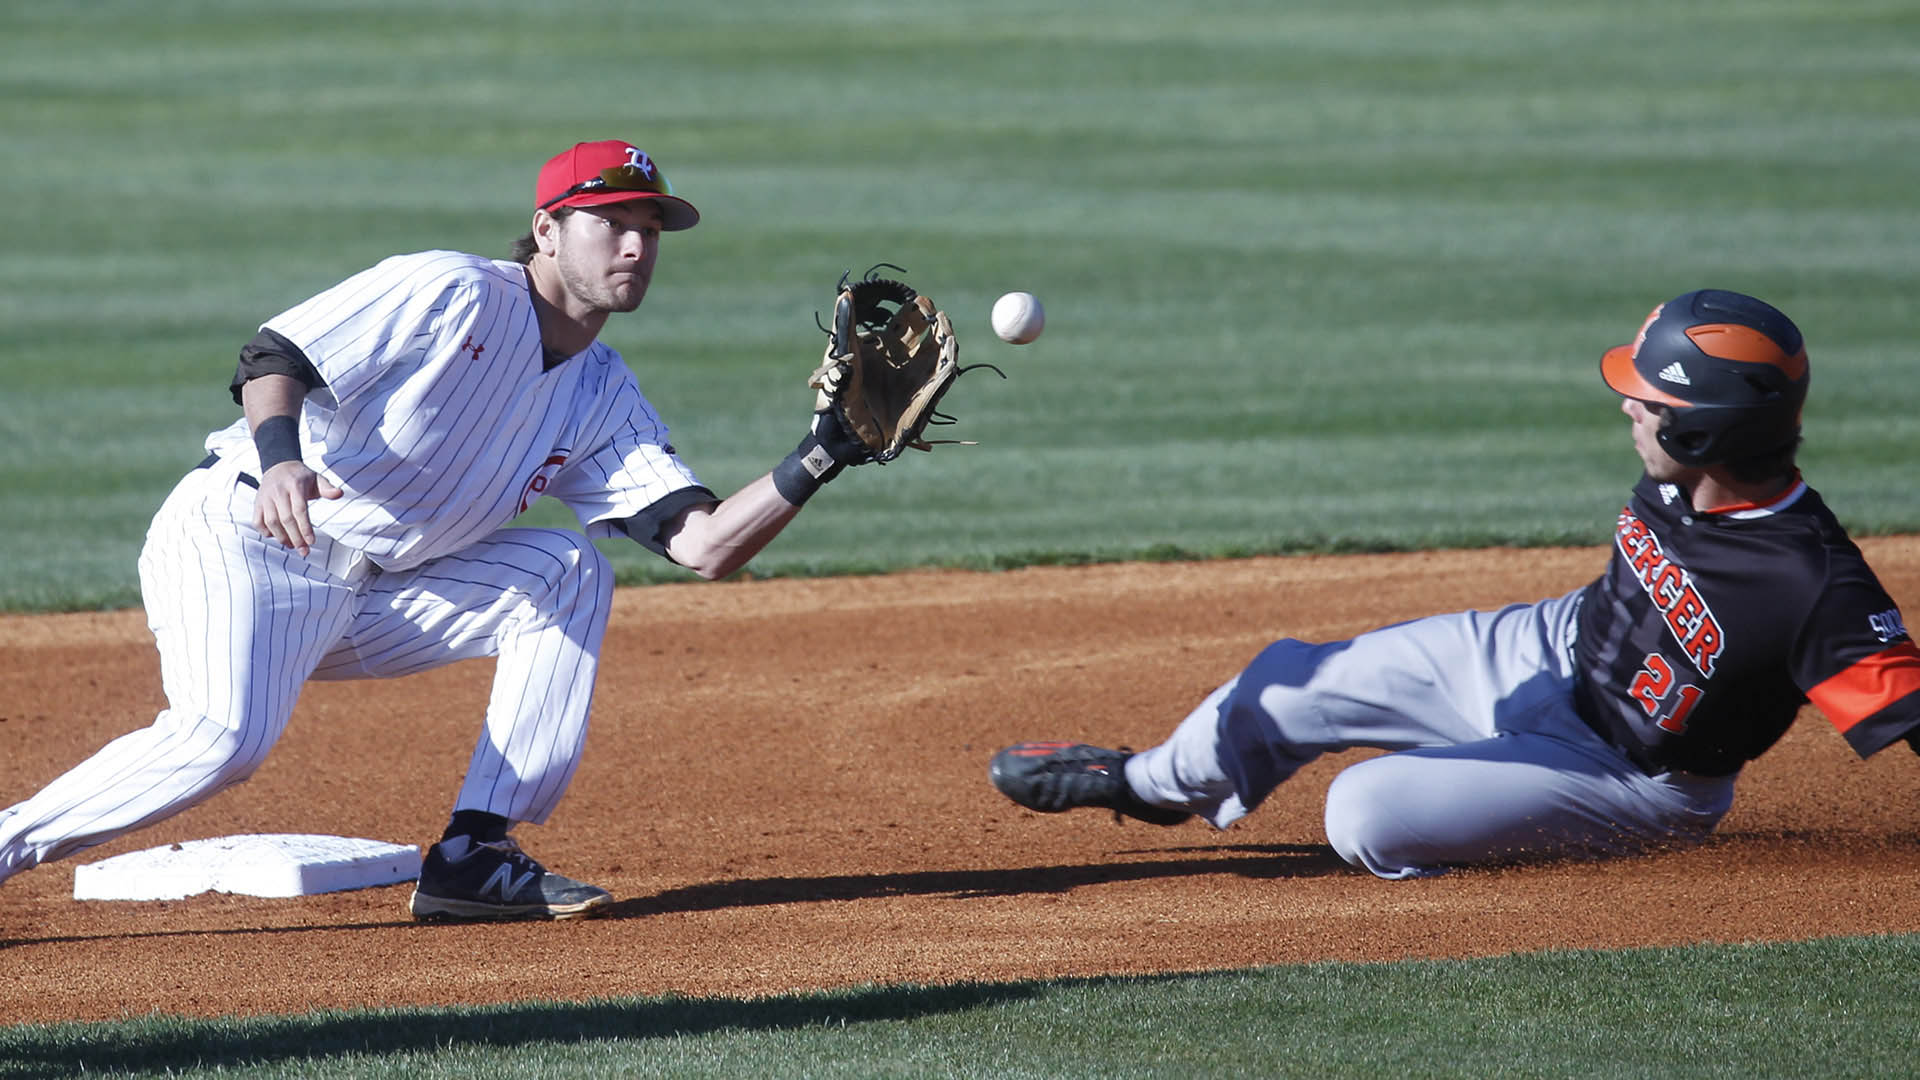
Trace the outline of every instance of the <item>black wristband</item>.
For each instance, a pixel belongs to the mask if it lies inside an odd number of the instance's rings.
[[[815,436],[810,433],[803,439],[795,450],[773,468],[771,475],[774,485],[781,496],[793,506],[801,506],[822,486],[840,473],[845,466],[837,464]]]
[[[297,461],[302,459],[300,439],[297,425],[293,416],[274,416],[263,421],[253,430],[253,437],[260,460],[259,468],[262,475],[276,465],[290,460]]]

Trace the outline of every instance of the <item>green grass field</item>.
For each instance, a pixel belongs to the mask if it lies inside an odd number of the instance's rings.
[[[1011,379],[969,375],[946,400],[974,447],[949,447],[839,480],[750,569],[768,575],[1305,551],[1600,542],[1638,466],[1596,360],[1663,298],[1704,285],[1755,292],[1797,317],[1814,359],[1805,472],[1857,533],[1916,531],[1920,291],[1920,6],[1914,0],[1115,2],[1044,0],[664,4],[474,0],[89,0],[0,11],[0,602],[0,611],[137,605],[134,561],[149,515],[234,407],[224,391],[238,347],[264,319],[388,253],[437,246],[497,253],[524,227],[537,162],[577,139],[629,137],[651,151],[707,220],[670,239],[646,307],[608,328],[704,481],[724,493],[765,471],[799,438],[822,338],[813,326],[841,272],[889,260],[956,317],[966,360],[1000,363]],[[598,1037],[490,1039],[487,1016],[430,1022],[454,1047],[396,1042],[390,1015],[223,1028],[1,1029],[0,1075],[58,1075],[58,1046],[108,1046],[100,1067],[277,1075],[727,1074],[731,1053],[798,1054],[807,1075],[1235,1075],[1250,1071],[1342,1075],[1883,1075],[1910,1070],[1911,1016],[1829,1005],[1808,1023],[1829,970],[1910,1004],[1913,942],[1686,953],[1678,965],[1730,972],[1784,954],[1753,993],[1675,1018],[1671,996],[1594,975],[1637,958],[1584,958],[1547,979],[1526,959],[1458,966],[1269,973],[941,993],[903,988],[791,1004],[560,1006],[562,1023],[646,1026],[625,1066],[602,1066]],[[985,320],[993,298],[1018,287],[1048,303],[1048,334],[1022,350],[995,342]],[[1472,1035],[1450,1022],[1463,985],[1511,1003]],[[678,574],[630,545],[608,548],[629,583]],[[1041,1036],[1086,1022],[1109,1034],[1064,1046]],[[1240,1023],[1192,1022],[1225,1002],[1245,1011]],[[1603,998],[1562,1018],[1561,993]],[[1425,1031],[1424,1046],[1381,1041],[1400,1030]],[[154,1039],[181,1052],[126,1057]]]
[[[1478,961],[1428,961],[1387,965],[1328,964],[1197,975],[946,986],[876,987],[751,1001],[676,997],[200,1021],[157,1017],[114,1024],[0,1027],[0,1078],[104,1073],[165,1076],[482,1078],[667,1077],[1166,1077],[1591,1077],[1888,1077],[1913,1075],[1912,1000],[1920,985],[1920,936],[1804,944],[1539,954]]]
[[[1920,119],[1914,3],[1196,3],[901,3],[885,7],[730,3],[705,13],[653,4],[559,4],[537,16],[507,3],[233,2],[6,7],[0,218],[14,240],[0,256],[0,610],[137,604],[134,560],[148,516],[212,430],[236,414],[224,390],[238,348],[260,321],[388,253],[441,245],[497,253],[524,225],[536,163],[573,140],[618,134],[645,143],[707,217],[699,230],[671,237],[647,305],[608,328],[707,484],[725,493],[765,470],[797,442],[822,339],[812,324],[841,272],[891,260],[956,316],[966,359],[998,361],[1012,377],[969,376],[947,400],[978,447],[944,449],[837,483],[751,569],[760,575],[1141,556],[1599,541],[1636,463],[1595,363],[1661,299],[1708,283],[1770,297],[1804,324],[1816,363],[1806,468],[1851,525],[1864,532],[1920,528],[1907,462],[1920,432],[1910,335],[1920,279]],[[1048,302],[1048,335],[1023,349],[993,339],[985,313],[1011,287]],[[677,577],[652,555],[612,546],[627,581]]]

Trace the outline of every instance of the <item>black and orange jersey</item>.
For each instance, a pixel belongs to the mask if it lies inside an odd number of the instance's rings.
[[[1587,721],[1650,772],[1674,769],[1721,776],[1734,771],[1775,744],[1810,699],[1863,758],[1920,729],[1920,656],[1897,607],[1818,494],[1801,483],[1770,504],[1696,511],[1678,488],[1643,475],[1618,519],[1606,572],[1583,591],[1576,655],[1576,704]]]

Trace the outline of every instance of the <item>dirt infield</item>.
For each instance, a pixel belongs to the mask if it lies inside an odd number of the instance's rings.
[[[236,832],[321,832],[425,844],[438,834],[476,734],[492,665],[474,662],[391,682],[312,685],[275,755],[252,781],[172,820],[0,886],[0,1022],[106,1018],[157,1011],[204,1015],[660,993],[760,995],[806,988],[1191,970],[1323,960],[1377,961],[1560,948],[1747,941],[1920,930],[1920,761],[1900,747],[1862,763],[1812,710],[1749,771],[1717,839],[1699,851],[1601,863],[1556,863],[1389,884],[1345,867],[1323,843],[1320,796],[1348,756],[1317,761],[1233,830],[1158,829],[1087,813],[1039,816],[1007,804],[984,779],[991,751],[1018,738],[1061,737],[1150,746],[1202,696],[1274,637],[1330,638],[1424,613],[1532,599],[1575,586],[1599,572],[1603,550],[1568,549],[1255,560],[623,589],[608,638],[588,756],[554,821],[518,834],[536,857],[616,892],[609,917],[569,924],[414,925],[402,886],[285,900],[211,894],[174,902],[73,902],[73,864],[160,844]],[[157,661],[139,612],[0,618],[0,805],[13,802],[161,707]],[[1862,544],[1903,609],[1920,611],[1920,537]]]

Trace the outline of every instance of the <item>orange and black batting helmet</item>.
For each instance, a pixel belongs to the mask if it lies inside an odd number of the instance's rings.
[[[1686,293],[1653,309],[1633,342],[1606,351],[1601,362],[1602,377],[1616,393],[1660,408],[1666,414],[1657,438],[1666,452],[1680,464],[1696,468],[1742,460],[1787,449],[1797,441],[1810,374],[1802,333],[1784,313],[1764,302],[1741,293],[1708,289]]]

